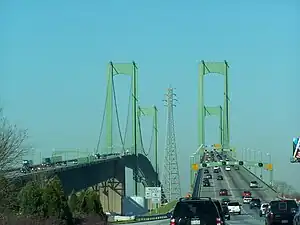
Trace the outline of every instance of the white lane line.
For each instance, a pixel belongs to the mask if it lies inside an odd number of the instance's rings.
[[[236,198],[233,191],[232,190],[232,189],[228,180],[227,175],[228,174],[224,173],[224,169],[221,167],[220,167],[222,172],[224,176],[225,181],[227,184],[229,190],[234,199],[236,199]],[[232,171],[227,171],[230,172]]]

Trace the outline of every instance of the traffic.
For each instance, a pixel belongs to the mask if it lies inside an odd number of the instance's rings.
[[[175,208],[170,221],[170,225],[200,225],[204,224],[208,225],[235,224],[261,224],[272,225],[277,224],[300,225],[300,214],[299,207],[295,200],[279,199],[274,191],[270,191],[263,183],[251,176],[245,177],[247,175],[243,168],[237,165],[216,166],[203,169],[201,183],[199,189],[198,196],[194,196],[180,199]],[[206,151],[204,160],[207,163],[219,161],[229,161],[229,158],[224,154],[220,154],[215,151]]]

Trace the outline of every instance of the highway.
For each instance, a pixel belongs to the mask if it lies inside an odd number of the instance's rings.
[[[201,182],[200,192],[200,196],[205,197],[209,197],[220,200],[225,197],[219,195],[219,189],[227,189],[229,192],[229,199],[238,201],[242,204],[242,192],[246,190],[250,190],[252,192],[252,196],[255,197],[260,198],[262,202],[268,202],[273,199],[276,199],[276,193],[268,188],[259,180],[245,170],[240,166],[240,170],[235,170],[232,166],[231,171],[225,171],[225,167],[221,167],[221,172],[217,173],[213,173],[213,168],[208,169],[213,178],[211,180],[211,187],[203,187],[203,184]],[[249,208],[249,205],[242,205],[242,215],[231,215],[231,220],[227,221],[227,224],[236,224],[259,225],[264,224],[264,220],[258,214],[258,210]],[[254,181],[255,180],[259,183],[260,187],[256,189],[250,189],[249,186],[250,181]],[[218,174],[223,175],[224,180],[216,180]],[[202,174],[203,177],[207,174]]]

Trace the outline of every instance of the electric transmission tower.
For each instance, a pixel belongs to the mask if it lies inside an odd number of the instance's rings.
[[[164,182],[164,186],[163,186],[166,197],[169,202],[176,199],[180,198],[181,196],[180,180],[178,163],[177,158],[176,140],[175,135],[173,108],[177,105],[173,104],[178,100],[175,99],[176,95],[173,88],[168,88],[168,92],[167,92],[165,101],[167,109],[167,128],[166,143],[165,150],[164,169],[163,176]]]

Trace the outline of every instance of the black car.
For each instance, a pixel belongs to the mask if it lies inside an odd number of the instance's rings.
[[[198,197],[194,198],[181,198],[177,203],[174,210],[170,221],[170,225],[177,225],[204,224],[217,225],[221,224],[225,224],[225,216],[219,201],[208,197]]]
[[[210,183],[208,179],[204,179],[203,182],[203,186],[206,187],[210,187]]]
[[[283,224],[289,225],[293,225],[293,220],[295,215],[296,215],[298,207],[296,201],[292,200],[274,200],[269,203],[269,207],[266,212],[265,223],[266,225]]]
[[[230,215],[228,207],[229,206],[223,205],[222,204],[222,208],[224,216],[226,220],[230,220]]]
[[[219,173],[219,169],[214,169],[214,173]]]
[[[222,175],[218,175],[217,178],[217,180],[223,180],[223,176]]]
[[[255,208],[260,208],[261,204],[261,200],[257,198],[252,198],[252,199],[249,204],[250,204],[250,209]]]
[[[208,174],[209,172],[208,168],[207,170],[206,168],[204,171],[204,174]]]

